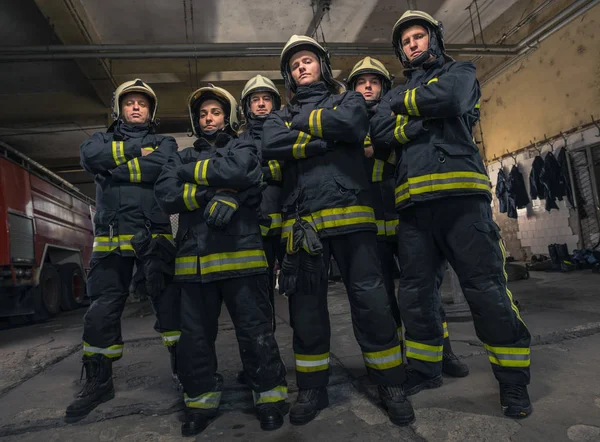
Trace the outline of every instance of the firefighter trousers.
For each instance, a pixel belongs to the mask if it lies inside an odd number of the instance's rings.
[[[477,335],[484,344],[495,375],[499,382],[527,385],[530,378],[530,334],[524,323],[507,287],[507,276],[505,270],[505,247],[498,227],[493,220],[490,204],[486,198],[479,196],[460,196],[420,203],[400,211],[398,253],[401,270],[398,291],[400,310],[405,329],[406,354],[410,367],[429,377],[440,375],[442,368],[443,331],[439,305],[441,297],[436,294],[437,275],[448,261],[458,276],[462,290],[471,310]]]
[[[380,258],[383,277],[393,317],[396,322],[398,331],[398,335],[401,342],[403,341],[402,326],[400,311],[396,296],[394,276],[398,267],[395,257],[397,257],[398,251],[397,243],[390,241],[378,240],[379,258]],[[445,272],[445,265],[440,267],[436,276],[435,289],[436,296],[441,296],[440,290],[443,280]],[[440,301],[440,317],[442,322],[443,334],[444,339],[449,338],[445,312],[442,304]]]
[[[276,328],[275,307],[275,302],[274,295],[276,275],[275,272],[275,263],[277,262],[281,263],[285,252],[285,250],[281,242],[280,236],[266,236],[262,238],[263,242],[263,246],[267,260],[268,268],[269,298],[273,313],[273,331],[275,332]]]
[[[91,303],[84,317],[83,350],[86,356],[101,354],[113,360],[119,359],[123,352],[123,341],[121,333],[121,316],[129,294],[129,287],[133,277],[133,271],[136,257],[124,257],[117,253],[113,252],[104,257],[92,261],[87,280],[87,293],[91,299]],[[170,284],[161,295],[151,300],[156,316],[155,330],[161,334],[164,344],[168,346],[178,342],[180,334],[180,324],[179,291],[175,284]]]
[[[222,302],[224,301],[235,328],[240,354],[248,384],[254,392],[255,405],[283,400],[287,397],[286,373],[272,329],[272,311],[268,297],[268,283],[266,273],[222,280],[208,283],[181,283],[181,327],[182,333],[178,348],[178,375],[184,389],[184,399],[187,407],[202,409],[209,413],[217,409],[221,399],[220,383],[217,378],[217,360],[215,345]]]
[[[373,383],[381,385],[401,385],[405,376],[396,323],[390,311],[390,304],[382,276],[375,232],[357,232],[323,239],[322,269],[317,274],[306,271],[300,267],[296,292],[289,297],[289,305],[291,325],[293,329],[293,340],[298,388],[305,389],[323,387],[328,384],[330,360],[330,324],[327,300],[328,284],[328,272],[331,254],[336,259],[349,297],[354,334],[362,350],[367,371]]]

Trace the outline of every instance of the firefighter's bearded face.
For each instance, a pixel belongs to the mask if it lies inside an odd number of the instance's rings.
[[[374,74],[364,74],[359,76],[357,80],[356,79],[355,91],[361,93],[366,101],[376,101],[381,98],[382,84],[381,80],[379,76]]]
[[[321,72],[319,59],[316,54],[306,50],[302,50],[292,55],[289,62],[290,71],[293,79],[297,86],[306,86],[321,80]]]
[[[206,134],[211,134],[225,127],[225,113],[223,109],[223,105],[217,100],[209,99],[200,104],[199,113],[199,125],[202,132]]]
[[[121,105],[121,116],[126,123],[136,125],[143,125],[148,123],[151,109],[151,102],[146,95],[139,93],[132,92],[132,93],[127,94],[122,98]]]
[[[250,99],[250,109],[252,113],[257,116],[261,116],[268,115],[273,109],[273,100],[272,95],[268,92],[256,92],[251,94]]]
[[[420,25],[414,25],[407,28],[402,32],[401,39],[401,47],[410,62],[427,51],[429,47],[429,34],[427,29]]]

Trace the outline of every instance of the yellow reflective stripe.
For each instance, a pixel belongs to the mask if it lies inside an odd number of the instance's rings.
[[[438,362],[442,361],[443,357],[443,346],[433,346],[420,343],[413,341],[407,340],[405,341],[406,353],[407,358],[410,358],[430,362]]]
[[[372,182],[380,182],[383,180],[384,162],[384,161],[378,159],[374,159],[372,174],[371,178]]]
[[[184,400],[186,407],[190,408],[209,409],[214,409],[218,408],[220,403],[221,397],[222,392],[208,392],[192,398],[184,393]]]
[[[416,99],[416,92],[417,88],[413,89],[412,88],[411,97],[411,101],[413,109],[414,114],[412,115],[420,116],[420,113],[417,106]]]
[[[526,328],[526,325],[520,315],[519,309],[514,302],[512,293],[508,288],[508,276],[506,270],[506,250],[505,245],[503,239],[499,239],[499,245],[501,250],[503,261],[503,265],[502,265],[504,277],[506,282],[505,285],[506,289],[506,293],[511,303],[511,307],[515,313],[517,317],[523,324]]]
[[[158,146],[155,147],[149,146],[145,147],[143,147],[142,150],[152,152],[158,148]]]
[[[396,228],[399,224],[399,220],[395,219],[397,220],[391,220],[385,221],[385,231],[387,236],[395,236],[396,234]]]
[[[120,250],[125,251],[123,250],[133,251],[133,247],[130,242],[133,236],[134,235],[120,235],[117,237],[119,241],[119,246]]]
[[[134,159],[128,162],[127,163],[129,171],[130,178],[130,182],[135,183],[140,183],[141,181],[141,171],[138,158],[134,158]]]
[[[313,135],[315,135],[321,138],[323,137],[322,125],[321,120],[321,116],[323,109],[316,109],[310,112],[309,119],[309,132]]]
[[[475,106],[475,109],[480,109],[481,105],[480,100],[479,98]]]
[[[405,132],[405,128],[409,120],[407,116],[400,114],[396,116],[396,125],[394,129],[394,136],[397,141],[401,144],[405,144],[410,141]]]
[[[185,183],[183,191],[183,199],[187,209],[191,211],[201,208],[200,207],[196,200],[195,196],[197,189],[197,185],[190,183]]]
[[[365,148],[372,146],[372,142],[370,137],[371,136],[367,135],[363,143]]]
[[[182,257],[176,257],[175,262],[175,276],[188,275],[198,275],[198,256],[184,256]]]
[[[447,327],[447,323],[445,320],[442,324],[443,328],[443,337],[445,338],[449,337],[448,329]]]
[[[112,141],[112,153],[114,161],[117,166],[126,162],[123,151],[123,142],[121,141]]]
[[[293,146],[293,154],[294,158],[299,159],[306,158],[306,153],[305,149],[311,138],[311,135],[301,131],[300,130],[297,139]]]
[[[201,160],[197,162],[194,171],[194,179],[198,185],[208,186],[207,175],[207,171],[209,160]]]
[[[169,332],[164,332],[160,333],[164,345],[168,347],[176,344],[180,341],[181,331],[167,331]]]
[[[253,392],[253,396],[255,405],[258,405],[266,403],[273,403],[282,401],[288,398],[288,391],[287,386],[278,386],[270,390],[263,392]]]
[[[235,210],[237,210],[238,206],[234,203],[230,201],[222,199],[218,199],[217,201],[227,205],[231,207]],[[212,214],[212,212],[215,204],[214,203],[212,208],[211,206],[210,214]]]
[[[399,337],[400,344],[402,344],[403,338],[402,330],[402,326],[400,325],[397,329],[398,339]]]
[[[377,230],[378,228],[377,235],[380,236],[385,236],[386,234],[385,224],[385,220],[376,220]]]
[[[428,85],[432,83],[437,82],[440,80],[436,77],[434,78],[433,78],[427,82],[427,86]]]
[[[260,224],[261,236],[267,236],[270,230],[270,228],[266,226]]]
[[[407,89],[404,93],[404,105],[407,110],[407,112],[410,116],[411,115],[411,111],[410,107],[411,105],[410,98],[410,94],[411,90],[409,89]]]
[[[276,181],[280,181],[282,180],[282,176],[281,167],[278,161],[276,160],[270,160],[269,162],[268,160],[268,165],[271,172],[272,178],[272,179]]]
[[[504,367],[530,367],[530,348],[504,347],[494,347],[484,344],[488,353],[488,357],[491,363]]]
[[[92,346],[88,343],[84,341],[83,344],[83,352],[85,356],[92,356],[96,354],[101,354],[109,358],[117,358],[122,356],[124,346],[121,344],[114,345],[104,348]]]
[[[475,172],[449,172],[445,173],[438,173],[409,178],[408,181],[395,188],[395,202],[398,204],[414,195],[439,191],[461,189],[477,189],[487,191],[491,193],[491,185],[487,175]]]
[[[295,354],[296,371],[310,373],[308,372],[312,372],[328,370],[329,366],[330,358],[330,354],[328,351],[327,353],[316,355],[309,355]]]
[[[363,352],[363,356],[366,366],[373,369],[382,370],[400,366],[402,363],[402,358],[401,347],[398,345],[387,350],[375,352]]]
[[[386,161],[386,162],[395,166],[396,166],[397,162],[397,159],[395,149],[392,149],[388,158]]]
[[[236,252],[216,253],[200,257],[200,267],[202,275],[212,273],[236,270],[242,270],[256,268],[267,267],[267,261],[263,250],[245,250]]]
[[[106,236],[98,236],[94,237],[93,252],[109,252],[115,250],[119,245],[119,237],[117,236],[110,237]]]

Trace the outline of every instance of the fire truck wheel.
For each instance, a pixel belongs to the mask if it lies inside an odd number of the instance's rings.
[[[59,267],[60,280],[62,289],[62,294],[60,302],[60,306],[63,311],[72,310],[82,306],[85,295],[85,283],[81,266],[75,263],[68,263]]]
[[[35,309],[34,320],[44,320],[57,314],[60,310],[60,300],[61,292],[60,277],[58,271],[55,266],[49,264],[45,264],[42,269],[39,280],[39,285],[35,289],[34,293],[35,299]]]

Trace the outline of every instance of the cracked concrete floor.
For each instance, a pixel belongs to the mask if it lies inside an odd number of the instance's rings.
[[[513,283],[510,288],[521,303],[523,316],[533,334],[531,395],[535,413],[523,422],[503,419],[499,407],[497,386],[480,343],[476,339],[471,323],[449,323],[454,349],[470,366],[471,374],[466,379],[446,379],[443,388],[423,392],[412,398],[418,420],[409,427],[399,428],[389,423],[378,402],[376,390],[366,379],[360,351],[353,338],[346,295],[341,284],[331,285],[330,298],[333,360],[330,393],[331,406],[322,412],[315,421],[303,427],[294,427],[287,423],[279,431],[263,433],[252,413],[252,395],[234,380],[241,366],[234,334],[228,316],[223,314],[218,341],[219,369],[226,381],[220,416],[195,440],[380,441],[394,439],[413,441],[560,441],[584,442],[600,440],[600,385],[596,375],[600,360],[600,277],[586,272],[566,274],[532,273],[531,280]],[[0,438],[9,441],[37,441],[41,438],[51,441],[163,441],[180,440],[181,401],[170,380],[168,354],[152,329],[153,319],[146,304],[129,304],[124,315],[123,329],[126,345],[124,358],[115,364],[116,399],[100,406],[85,419],[75,424],[66,424],[63,419],[64,409],[79,388],[81,319],[84,311],[76,311],[46,323],[0,331]],[[286,299],[279,297],[277,301],[278,329],[276,334],[288,372],[291,401],[296,395],[291,344],[291,330],[288,324]]]

